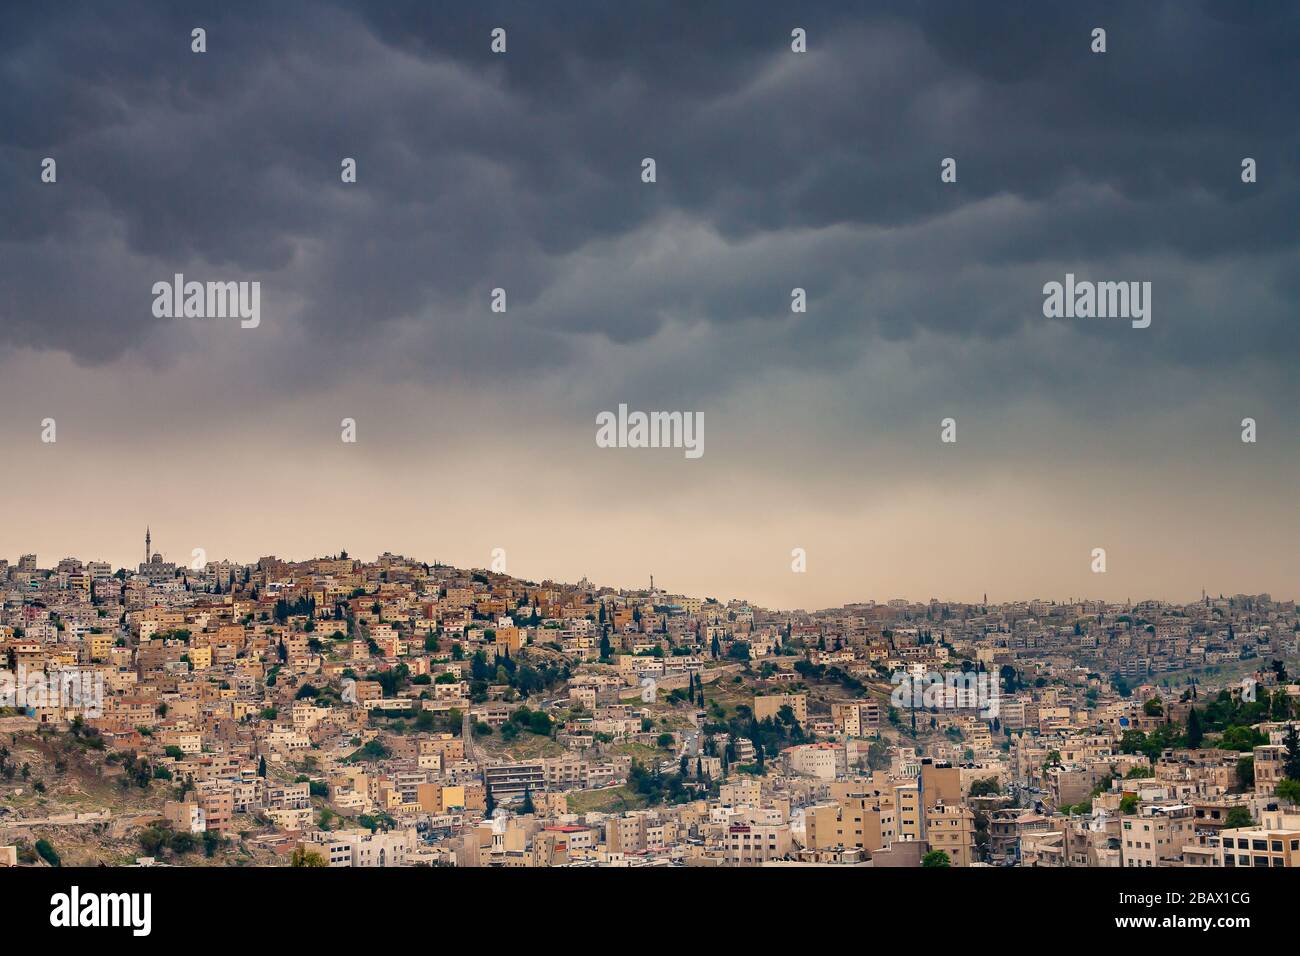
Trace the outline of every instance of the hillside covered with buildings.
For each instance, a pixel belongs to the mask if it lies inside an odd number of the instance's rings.
[[[303,561],[210,562],[197,569],[169,562],[149,548],[135,570],[70,557],[42,568],[33,554],[0,566],[0,865],[561,866],[1300,866],[1300,687],[1295,682],[1300,624],[1295,603],[1264,595],[1208,596],[1191,604],[1030,601],[996,605],[892,600],[805,613],[665,592],[528,580],[385,554],[369,563],[343,554]]]

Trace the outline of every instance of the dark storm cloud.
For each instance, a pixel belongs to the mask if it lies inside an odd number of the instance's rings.
[[[524,374],[573,363],[583,341],[647,345],[667,328],[706,330],[692,360],[636,371],[668,393],[720,389],[770,370],[844,370],[876,341],[905,342],[929,333],[1000,346],[1013,360],[1060,370],[1071,354],[1042,356],[1029,328],[1042,323],[1040,285],[1068,271],[1156,282],[1155,323],[1144,340],[1115,326],[1079,324],[1069,334],[1171,370],[1227,361],[1295,362],[1300,345],[1295,316],[1300,20],[1291,4],[882,4],[855,11],[844,3],[384,4],[6,5],[0,15],[0,297],[0,344],[63,349],[85,362],[108,361],[156,335],[148,287],[178,270],[193,278],[261,278],[266,310],[305,368],[346,354],[384,374]],[[493,286],[510,293],[509,332],[486,311]],[[1018,387],[1062,399],[1055,384],[1029,371]],[[492,56],[487,35],[497,25],[509,30],[509,54]],[[810,314],[790,316],[791,287],[809,289]],[[939,184],[939,159],[958,158],[959,184]],[[341,157],[358,158],[360,183],[339,183]],[[1260,161],[1260,183],[1240,184],[1241,157]],[[56,187],[37,181],[45,155],[60,161]],[[791,27],[809,30],[809,54],[789,53]],[[189,53],[190,27],[208,29],[209,53]],[[1108,29],[1109,53],[1089,53],[1091,27]],[[657,158],[659,183],[639,183],[641,157]]]

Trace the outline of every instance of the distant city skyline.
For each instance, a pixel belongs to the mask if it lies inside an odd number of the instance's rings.
[[[1109,604],[1138,604],[1149,600],[1175,605],[1186,605],[1206,599],[1267,595],[1274,601],[1294,601],[1294,595],[1274,593],[1266,589],[1200,590],[1192,597],[1126,594],[1123,598],[1107,598],[1092,594],[1064,595],[1029,594],[996,596],[983,592],[970,598],[959,598],[936,593],[922,597],[908,594],[868,595],[831,604],[791,606],[765,603],[744,593],[708,593],[704,590],[664,585],[662,572],[657,581],[653,571],[641,582],[611,582],[591,573],[568,577],[549,574],[529,574],[507,569],[504,573],[516,578],[537,583],[548,581],[573,586],[585,581],[598,588],[607,588],[628,592],[656,590],[669,595],[716,599],[723,603],[739,599],[766,610],[814,612],[867,603],[884,604],[904,599],[911,604],[923,605],[932,600],[952,604],[993,606],[1041,601],[1050,603],[1101,602]],[[359,553],[351,548],[341,547],[310,554],[293,554],[271,551],[251,557],[210,554],[204,556],[209,563],[229,562],[238,565],[253,565],[262,558],[274,557],[287,563],[296,563],[337,556],[343,551],[352,559],[368,565],[387,553],[432,565],[437,564],[468,571],[491,571],[491,562],[466,563],[389,548],[373,553]],[[141,562],[120,562],[105,555],[71,552],[53,557],[54,552],[23,550],[11,556],[0,553],[0,558],[15,567],[22,555],[36,553],[38,568],[51,569],[66,557],[83,562],[106,561],[115,569],[135,569]],[[152,552],[146,544],[146,555],[158,556],[182,569],[188,568],[190,555],[172,554],[159,544]],[[152,526],[146,526],[146,537],[152,542]]]

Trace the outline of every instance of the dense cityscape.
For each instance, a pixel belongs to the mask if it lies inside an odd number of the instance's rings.
[[[474,944],[663,945],[810,950],[828,935],[884,925],[916,948],[1151,932],[1295,934],[1295,885],[1265,870],[1300,867],[1300,518],[1293,479],[1300,467],[1300,231],[1300,6],[1290,3],[657,2],[650,4],[318,0],[6,3],[0,7],[0,446],[9,452],[0,540],[0,864],[11,934],[135,948],[237,934],[242,945],[429,948],[452,932]]]
[[[303,561],[171,563],[145,537],[144,560],[134,570],[68,557],[44,568],[32,553],[0,564],[0,866],[604,867],[1300,867],[1299,619],[1295,602],[1262,595],[1207,595],[1188,604],[1083,600],[968,604],[891,599],[805,613],[663,591],[535,581],[386,554],[365,562],[345,553]]]

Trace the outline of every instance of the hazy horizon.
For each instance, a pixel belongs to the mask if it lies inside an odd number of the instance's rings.
[[[660,574],[655,576],[655,587],[666,594],[687,597],[714,598],[723,603],[740,599],[764,610],[817,613],[856,604],[874,603],[880,606],[894,600],[906,600],[913,604],[926,604],[932,599],[948,604],[977,605],[983,604],[983,593],[968,599],[935,594],[925,597],[901,594],[886,596],[870,595],[832,605],[812,606],[768,606],[743,593],[717,594],[667,585]],[[227,561],[239,565],[253,565],[262,558],[272,557],[290,564],[334,557],[344,550],[349,558],[369,565],[386,553],[431,565],[438,564],[462,571],[490,571],[490,562],[470,564],[391,549],[360,555],[352,549],[342,547],[313,554],[285,554],[272,551],[246,558],[229,555],[204,555],[209,563]],[[1109,604],[1138,603],[1150,600],[1185,606],[1203,599],[1199,593],[1189,598],[1149,595],[1136,595],[1116,600],[1087,595],[1054,596],[1050,595],[988,596],[988,605],[1045,601],[1056,604],[1101,601]],[[515,578],[540,584],[546,581],[564,585],[575,585],[584,577],[596,588],[608,587],[623,591],[648,590],[649,581],[625,583],[603,581],[589,574],[570,577],[542,574],[523,574],[510,569],[504,572]],[[64,557],[76,558],[84,562],[94,560],[108,561],[115,568],[135,569],[144,554],[142,543],[136,560],[122,560],[103,555],[91,555],[68,552],[53,560],[38,556],[38,565],[47,570]],[[1204,596],[1214,599],[1242,594],[1248,595],[1269,594],[1272,600],[1284,602],[1296,598],[1260,590],[1234,590],[1230,592],[1206,587]],[[154,553],[163,553],[164,559],[180,566],[188,563],[188,556],[166,553],[156,535],[152,541]],[[16,566],[18,554],[11,558],[0,554]]]

